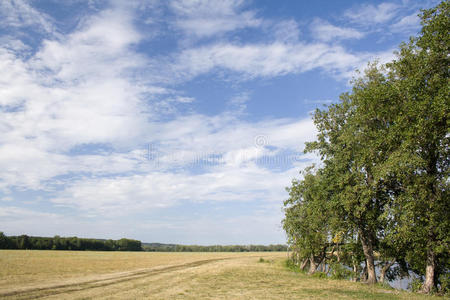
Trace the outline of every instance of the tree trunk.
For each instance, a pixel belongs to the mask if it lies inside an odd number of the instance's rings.
[[[379,281],[382,283],[386,282],[385,281],[385,276],[387,271],[395,264],[395,260],[393,260],[387,263],[381,268],[380,273],[380,277]]]
[[[317,266],[315,262],[314,257],[312,254],[310,260],[309,258],[310,263],[309,274],[314,274],[316,272]]]
[[[358,269],[356,264],[354,262],[353,264],[353,277],[351,281],[356,282],[358,279]]]
[[[424,284],[423,284],[421,292],[426,293],[431,293],[436,284],[435,272],[436,270],[436,262],[434,250],[428,249],[427,254],[426,271]]]
[[[366,281],[368,277],[367,268],[367,262],[365,259],[364,264],[364,268],[363,268],[360,280],[361,282],[365,282]]]
[[[304,270],[305,269],[307,264],[309,260],[308,259],[304,259],[300,265],[300,268],[303,272]]]
[[[378,281],[377,280],[375,269],[374,257],[373,250],[373,241],[372,236],[370,233],[361,230],[360,233],[360,238],[362,245],[364,254],[366,259],[367,273],[367,278],[366,283],[370,284],[374,284]]]

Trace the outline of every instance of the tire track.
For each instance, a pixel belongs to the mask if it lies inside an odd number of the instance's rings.
[[[26,289],[16,290],[0,293],[0,298],[26,299],[34,299],[49,296],[65,293],[69,293],[107,286],[124,282],[162,274],[191,268],[214,262],[236,258],[234,257],[230,258],[208,259],[179,265],[174,265],[161,268],[153,268],[145,270],[132,271],[125,274],[121,273],[118,275],[114,276],[114,274],[107,278],[76,282],[72,283],[61,284],[43,287],[39,287]]]

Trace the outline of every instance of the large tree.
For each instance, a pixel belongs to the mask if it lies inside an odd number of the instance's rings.
[[[396,101],[397,111],[388,139],[398,145],[396,151],[389,158],[385,165],[386,174],[394,174],[398,182],[399,192],[393,214],[397,216],[396,221],[398,228],[397,240],[407,240],[410,245],[410,261],[415,269],[426,274],[422,292],[430,293],[437,286],[438,275],[448,271],[450,219],[449,178],[450,150],[449,144],[450,138],[449,124],[450,105],[449,84],[450,30],[449,1],[444,1],[435,8],[423,11],[421,17],[423,26],[419,36],[402,45],[395,61],[388,65],[390,72],[390,80],[394,85],[400,101]]]
[[[367,283],[376,283],[374,249],[378,243],[377,233],[383,229],[386,205],[391,201],[386,179],[378,176],[380,167],[392,150],[391,145],[385,141],[385,137],[391,123],[390,115],[392,101],[396,98],[391,83],[381,71],[374,65],[370,65],[364,76],[354,81],[352,92],[341,95],[340,103],[331,105],[325,110],[317,110],[314,115],[314,120],[319,132],[317,141],[307,144],[307,151],[318,151],[324,162],[324,168],[323,172],[327,179],[331,197],[330,200],[341,219],[345,220],[349,229],[353,228],[357,230],[365,256],[368,276]]]
[[[314,121],[318,130],[318,140],[307,144],[306,151],[318,151],[323,162],[323,166],[319,173],[322,190],[317,197],[324,203],[322,210],[331,210],[339,223],[327,223],[329,230],[336,230],[337,226],[354,237],[353,241],[360,241],[365,258],[367,271],[367,282],[374,284],[377,280],[375,269],[375,250],[380,254],[382,273],[382,281],[388,269],[396,262],[405,267],[407,261],[409,268],[426,277],[421,291],[428,293],[439,285],[439,275],[448,274],[450,266],[450,237],[450,202],[449,195],[450,135],[449,54],[450,42],[449,1],[444,1],[435,8],[422,11],[422,32],[406,44],[402,44],[395,60],[385,66],[370,65],[362,76],[354,80],[351,92],[342,94],[339,102],[314,113]],[[304,187],[308,186],[305,176]]]
[[[319,265],[323,263],[326,258],[327,251],[331,244],[330,242],[331,230],[330,225],[332,216],[329,209],[325,209],[327,202],[327,190],[323,184],[320,173],[315,174],[310,167],[304,174],[303,180],[294,180],[291,187],[287,189],[290,195],[289,199],[284,202],[285,210],[285,218],[283,221],[283,226],[288,236],[289,242],[294,253],[294,260],[299,264],[303,270],[309,262],[309,273],[314,273]]]

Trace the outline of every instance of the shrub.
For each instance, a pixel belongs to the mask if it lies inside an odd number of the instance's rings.
[[[440,286],[439,293],[444,294],[446,294],[450,293],[450,274],[448,273],[444,273],[446,274],[442,274],[439,276],[439,280]]]
[[[408,285],[408,289],[409,289],[414,292],[417,292],[421,290],[423,284],[421,279],[419,278],[414,278]]]
[[[316,272],[312,274],[312,277],[317,278],[326,278],[328,277],[326,273],[322,272]]]
[[[334,279],[350,279],[352,275],[352,271],[348,269],[343,265],[339,263],[335,262],[334,262],[330,265],[331,271],[331,278]]]

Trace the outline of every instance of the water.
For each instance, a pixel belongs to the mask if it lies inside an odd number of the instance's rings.
[[[408,290],[409,286],[409,284],[415,279],[420,277],[412,271],[408,271],[409,276],[401,278],[397,278],[393,280],[389,281],[386,279],[385,283],[387,283],[393,288],[401,290]],[[376,266],[375,269],[377,277],[379,278],[380,272],[380,267]],[[390,268],[394,268],[398,266],[397,262]],[[352,270],[349,266],[345,266],[347,269]],[[328,270],[329,265],[325,264],[325,265]],[[374,263],[379,264],[379,260]],[[319,265],[318,270],[322,269]],[[361,264],[361,267],[364,267],[364,264]]]
[[[415,279],[420,277],[412,271],[408,271],[409,276],[407,277],[401,278],[397,278],[391,281],[387,281],[388,284],[392,287],[396,289],[404,290],[408,290],[408,288],[409,284]],[[379,273],[380,268],[376,266],[376,273],[378,277]],[[394,268],[398,266],[397,262],[390,268]]]

